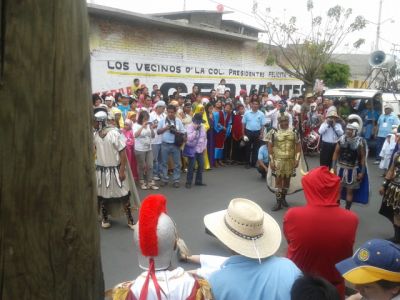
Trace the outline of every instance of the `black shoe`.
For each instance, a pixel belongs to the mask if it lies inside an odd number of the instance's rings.
[[[273,206],[271,210],[273,211],[277,211],[282,209],[282,202],[279,200],[277,200],[277,203]]]
[[[207,184],[203,183],[195,183],[196,186],[207,186]]]
[[[174,182],[173,185],[174,188],[179,188],[180,187],[180,183],[178,182]]]
[[[164,181],[161,181],[160,184],[161,187],[164,187],[168,185],[168,182]]]
[[[281,204],[282,202],[282,206],[286,208],[288,208],[290,206],[287,202],[285,198],[283,198]]]
[[[398,244],[400,244],[400,226],[393,225],[394,229],[394,236],[392,238],[388,239],[388,241]]]
[[[252,167],[249,165],[245,165],[245,169],[250,169]]]
[[[190,183],[186,183],[185,186],[187,189],[190,189],[192,185]]]
[[[345,209],[348,210],[350,210],[352,205],[352,202],[350,201],[346,201]]]

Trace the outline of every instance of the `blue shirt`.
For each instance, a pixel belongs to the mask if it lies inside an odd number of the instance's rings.
[[[258,155],[258,160],[260,160],[264,162],[264,164],[268,164],[269,162],[269,157],[267,145],[263,145],[259,148]]]
[[[363,120],[363,124],[364,128],[363,137],[366,139],[370,139],[372,135],[373,127],[374,129],[375,123],[379,118],[379,113],[377,112],[378,111],[365,109],[361,114],[361,116]]]
[[[166,130],[162,135],[162,142],[165,143],[173,144],[175,140],[175,135],[170,132],[170,130]],[[186,131],[180,119],[176,118],[175,119],[174,121],[170,121],[171,125],[175,125],[175,128],[176,126],[178,132],[185,133]],[[167,117],[161,119],[158,124],[157,130],[164,128],[166,125],[166,121]]]
[[[245,124],[245,129],[252,131],[259,131],[265,125],[267,121],[266,120],[265,114],[259,110],[255,112],[251,111],[247,111],[244,115],[242,119],[242,123]]]
[[[261,265],[257,259],[253,259],[238,255],[230,257],[221,267],[221,270],[215,272],[210,276],[209,281],[215,299],[222,300],[241,300],[246,299],[259,300],[263,299],[278,300],[291,300],[290,291],[294,282],[302,273],[293,262],[286,258],[272,256],[262,260]]]
[[[119,105],[118,108],[119,109],[121,110],[123,119],[125,120],[127,115],[128,111],[130,111],[130,107],[129,105],[125,106],[123,105]]]
[[[381,115],[378,120],[378,132],[377,136],[386,138],[388,134],[390,134],[392,131],[392,125],[399,125],[399,120],[397,116],[392,113],[388,115],[384,114]]]

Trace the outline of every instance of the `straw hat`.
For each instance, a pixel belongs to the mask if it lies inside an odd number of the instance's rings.
[[[332,117],[339,118],[338,114],[337,114],[336,110],[331,110],[330,112],[329,110],[326,116],[328,119],[328,117]]]
[[[308,92],[305,94],[305,98],[309,98],[314,97],[314,94],[312,92]]]
[[[207,229],[213,233],[222,243],[237,253],[250,258],[261,259],[271,256],[276,253],[281,243],[281,231],[277,222],[268,214],[263,211],[260,206],[251,200],[240,198],[231,200],[227,210],[220,211],[209,214],[204,217],[204,223]]]

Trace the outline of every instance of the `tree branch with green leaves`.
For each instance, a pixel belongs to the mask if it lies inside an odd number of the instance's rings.
[[[362,30],[366,25],[366,21],[364,17],[360,16],[352,17],[353,12],[351,8],[346,9],[338,5],[329,8],[324,16],[314,15],[314,4],[312,0],[307,0],[306,6],[310,21],[308,32],[302,32],[297,24],[297,18],[293,16],[286,21],[274,16],[270,8],[261,8],[257,2],[253,2],[253,13],[258,21],[264,27],[264,35],[263,37],[266,41],[268,51],[266,60],[270,64],[275,63],[291,76],[303,81],[308,88],[312,87],[316,79],[322,76],[325,65],[330,62],[332,55],[349,35]],[[364,43],[364,39],[358,39],[353,42],[353,47],[358,48]]]

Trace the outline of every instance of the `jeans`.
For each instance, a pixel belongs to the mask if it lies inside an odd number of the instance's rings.
[[[375,152],[375,156],[376,160],[380,160],[381,159],[379,155],[381,151],[386,138],[384,137],[376,137],[376,143]]]
[[[172,155],[173,161],[174,162],[173,179],[174,182],[179,182],[180,180],[181,168],[181,159],[180,148],[178,147],[174,144],[162,143],[161,148],[162,166],[161,164],[162,172],[162,180],[163,182],[167,182],[169,181],[168,172],[168,159],[169,155]]]
[[[161,154],[161,145],[163,144],[152,144],[153,160],[153,175],[161,178],[162,170],[161,165],[162,161]]]
[[[188,160],[188,167],[187,178],[186,183],[192,184],[193,179],[195,162],[197,161],[197,167],[195,183],[197,184],[201,184],[202,182],[202,175],[204,167],[204,154],[202,153],[195,153],[195,157],[189,157]]]

